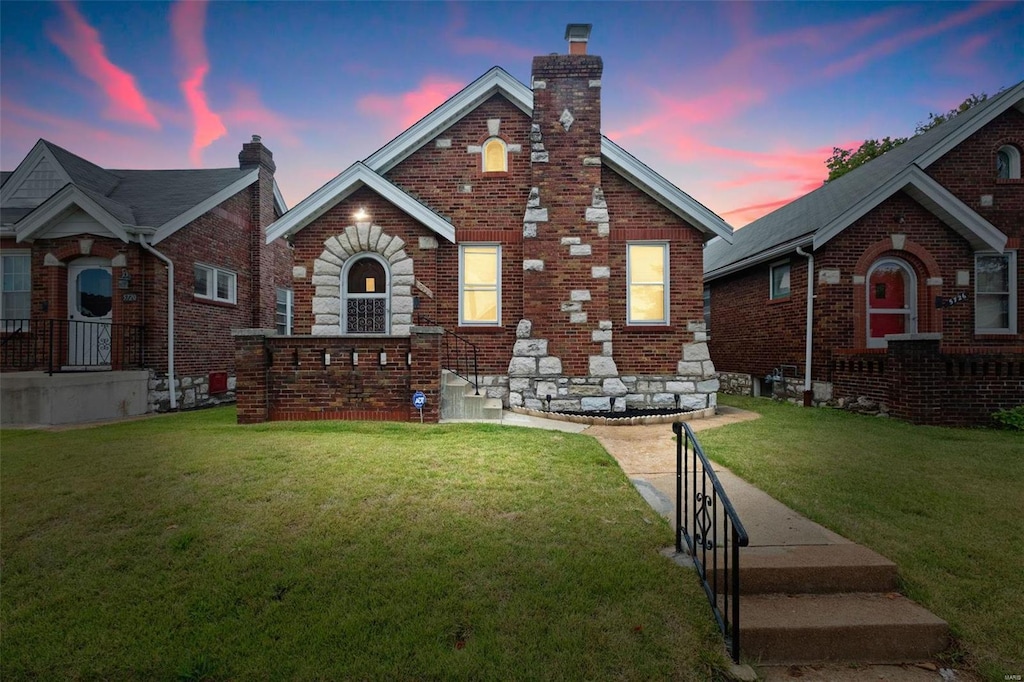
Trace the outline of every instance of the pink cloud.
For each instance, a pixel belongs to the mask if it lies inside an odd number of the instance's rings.
[[[63,14],[64,22],[60,28],[48,27],[47,34],[50,39],[72,62],[76,70],[100,87],[107,99],[107,106],[103,114],[107,119],[158,129],[160,125],[139,89],[133,76],[110,61],[98,31],[89,24],[71,2],[59,2],[58,6]]]
[[[395,95],[369,94],[362,97],[357,101],[357,107],[360,112],[385,119],[388,128],[396,132],[412,125],[460,90],[465,84],[444,77],[426,76],[415,90]]]
[[[236,85],[232,87],[233,99],[231,106],[223,111],[223,117],[233,129],[243,127],[253,134],[259,134],[275,144],[279,142],[289,146],[301,144],[295,130],[304,126],[303,122],[291,120],[267,108],[261,100],[258,91],[248,86]]]
[[[830,65],[823,70],[826,76],[836,76],[858,71],[871,62],[906,49],[911,45],[927,38],[961,27],[1002,8],[999,3],[978,3],[965,10],[948,16],[936,23],[928,25],[920,25],[879,41],[858,53]]]
[[[203,35],[206,15],[206,0],[180,0],[171,7],[171,30],[178,56],[183,65],[183,74],[180,84],[186,102],[191,113],[194,130],[190,158],[195,165],[200,165],[202,150],[227,133],[220,116],[210,109],[203,83],[210,69]]]
[[[505,41],[489,38],[474,37],[462,35],[467,23],[465,6],[458,3],[449,3],[451,20],[444,30],[440,44],[457,54],[464,55],[484,55],[505,62],[516,60],[530,60],[537,52],[531,48],[525,48]]]

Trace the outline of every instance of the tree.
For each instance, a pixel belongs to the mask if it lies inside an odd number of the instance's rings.
[[[910,139],[906,137],[886,137],[882,139],[867,139],[856,149],[845,149],[834,146],[832,155],[826,162],[829,172],[826,182],[836,179],[874,158],[880,156]],[[972,93],[961,104],[945,113],[929,113],[927,121],[918,123],[915,129],[915,136],[923,133],[988,99],[988,94],[977,95]]]

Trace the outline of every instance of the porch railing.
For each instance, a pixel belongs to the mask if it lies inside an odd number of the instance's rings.
[[[7,370],[31,370],[53,372],[92,370],[142,368],[144,361],[143,327],[139,325],[56,319],[0,319],[0,368]]]
[[[681,553],[685,552],[692,560],[709,601],[718,626],[724,637],[732,659],[738,663],[740,650],[740,569],[739,549],[748,545],[749,539],[744,527],[689,425],[684,422],[676,422],[672,427],[676,437],[676,551]]]
[[[442,367],[474,385],[475,394],[479,396],[478,361],[478,351],[477,346],[464,337],[443,327],[426,315],[417,314],[416,321],[418,325],[441,327],[443,331],[442,342]]]

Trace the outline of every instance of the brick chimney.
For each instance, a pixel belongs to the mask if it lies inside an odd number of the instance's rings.
[[[276,165],[273,160],[273,153],[263,145],[261,140],[261,136],[254,134],[251,141],[243,144],[242,149],[238,156],[240,169],[244,169],[258,166],[264,168],[269,171],[272,176],[276,169]]]
[[[546,349],[546,367],[560,367],[559,377],[616,377],[610,346],[610,321],[608,299],[608,254],[609,218],[602,191],[601,140],[601,80],[604,64],[599,56],[586,54],[591,26],[586,24],[569,24],[564,37],[569,41],[569,53],[534,57],[532,66],[533,112],[531,131],[531,190],[524,219],[524,252],[523,295],[524,318],[531,323],[532,337]],[[523,390],[523,399],[544,399],[544,387]]]

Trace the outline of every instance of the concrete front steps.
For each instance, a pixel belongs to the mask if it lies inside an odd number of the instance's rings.
[[[758,546],[741,549],[740,645],[743,655],[753,664],[864,663],[912,663],[930,659],[948,647],[948,624],[896,591],[896,566],[886,558],[862,546],[850,543],[823,545]]]
[[[502,421],[502,403],[500,399],[486,397],[483,393],[477,395],[472,383],[447,370],[443,370],[441,381],[441,410],[440,417],[444,420],[489,420]]]

